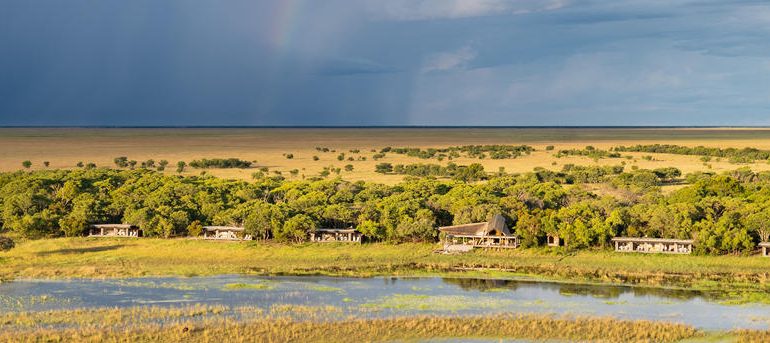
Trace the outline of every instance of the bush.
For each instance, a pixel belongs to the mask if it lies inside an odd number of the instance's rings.
[[[196,220],[192,222],[187,226],[187,230],[188,236],[192,237],[196,237],[200,236],[203,231],[203,226],[202,226],[200,221]]]
[[[11,249],[15,247],[15,244],[13,240],[9,238],[0,236],[0,251],[6,251]]]
[[[253,162],[241,160],[236,158],[230,158],[224,159],[217,158],[213,159],[204,159],[191,161],[189,165],[194,168],[249,168]]]
[[[28,160],[26,160],[22,162],[22,166],[26,169],[28,169],[32,166],[32,162]]]
[[[379,173],[383,173],[383,174],[392,172],[393,170],[393,165],[390,163],[378,163],[375,168],[375,172]]]

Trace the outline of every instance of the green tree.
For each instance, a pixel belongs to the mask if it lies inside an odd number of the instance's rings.
[[[298,214],[288,219],[280,229],[275,232],[276,239],[280,241],[298,243],[307,239],[311,231],[315,229],[316,225],[314,221],[309,216],[302,214]]]
[[[393,165],[390,163],[380,163],[375,166],[375,172],[384,174],[393,172]]]
[[[200,221],[198,220],[193,220],[187,227],[187,235],[191,237],[196,237],[200,236],[203,231],[203,227]]]

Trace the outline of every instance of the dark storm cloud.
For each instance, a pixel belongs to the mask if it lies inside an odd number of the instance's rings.
[[[103,1],[5,0],[0,7],[0,125],[504,125],[721,125],[770,124],[770,29],[770,6],[762,1],[624,1],[402,0],[380,1],[235,0]]]

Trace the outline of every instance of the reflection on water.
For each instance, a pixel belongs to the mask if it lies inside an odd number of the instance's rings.
[[[548,283],[537,281],[517,280],[481,279],[469,278],[443,278],[444,283],[454,284],[465,290],[491,291],[504,289],[509,290],[516,290],[521,284],[538,284],[540,288],[556,290],[560,294],[566,296],[577,295],[590,296],[598,298],[609,299],[617,298],[624,294],[630,293],[636,296],[651,296],[663,298],[682,300],[688,300],[698,298],[702,298],[712,300],[719,300],[718,294],[706,293],[700,291],[676,289],[672,289],[648,287],[637,287],[614,285],[592,285],[588,284]]]
[[[761,304],[732,306],[709,300],[709,296],[699,292],[622,286],[581,285],[513,280],[445,278],[367,278],[295,277],[269,277],[227,275],[223,276],[180,278],[173,277],[157,278],[42,280],[21,280],[0,284],[0,312],[48,310],[97,307],[174,306],[196,303],[209,305],[246,306],[265,308],[282,305],[338,306],[345,315],[370,318],[419,314],[454,315],[468,315],[502,313],[541,313],[571,316],[589,315],[610,316],[622,319],[642,319],[680,322],[707,329],[723,329],[742,328],[767,329],[770,325],[770,306]]]

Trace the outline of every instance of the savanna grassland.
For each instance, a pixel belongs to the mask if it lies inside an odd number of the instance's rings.
[[[502,167],[508,172],[531,172],[536,166],[560,172],[566,164],[611,166],[623,163],[629,168],[652,169],[664,167],[677,167],[685,174],[697,171],[725,171],[748,165],[755,171],[770,170],[770,165],[763,160],[737,165],[724,158],[704,162],[697,156],[632,152],[623,153],[624,159],[595,159],[585,156],[570,156],[556,157],[558,151],[564,149],[582,149],[588,145],[605,150],[621,145],[652,144],[670,144],[727,148],[747,148],[770,149],[770,129],[749,128],[614,128],[610,129],[582,128],[341,128],[327,129],[305,128],[64,128],[2,128],[0,132],[0,171],[23,170],[22,161],[32,161],[31,169],[46,169],[42,162],[49,161],[49,168],[76,168],[77,162],[94,163],[100,167],[114,167],[114,158],[122,156],[141,162],[149,159],[169,161],[168,174],[174,174],[176,162],[207,158],[237,158],[247,161],[256,161],[249,169],[204,169],[207,173],[220,177],[249,180],[259,168],[268,167],[269,173],[280,172],[288,179],[317,176],[326,167],[341,168],[341,178],[353,181],[362,180],[392,184],[402,181],[404,175],[375,173],[377,163],[401,164],[430,163],[445,165],[450,161],[425,160],[401,154],[388,154],[377,160],[372,157],[384,147],[431,148],[470,145],[531,145],[536,151],[513,159],[480,159],[461,156],[451,161],[460,165],[479,163],[489,172],[496,172]],[[204,170],[187,167],[182,175],[198,175]],[[344,170],[345,165],[352,165],[352,171]],[[337,160],[341,153],[345,154],[343,160]],[[317,147],[330,150],[318,152]],[[545,150],[552,145],[555,150]]]
[[[764,306],[770,302],[770,259],[756,256],[759,244],[770,237],[770,129],[438,129],[56,129],[0,129],[0,281],[30,278],[110,278],[156,276],[201,276],[222,274],[332,276],[444,276],[495,279],[520,279],[581,284],[622,284],[653,292],[662,288],[699,293],[704,299],[739,306]],[[762,342],[768,332],[756,331],[709,332],[675,322],[624,321],[610,318],[584,318],[510,314],[491,316],[412,316],[378,319],[341,316],[340,309],[287,305],[289,309],[197,305],[173,307],[87,308],[0,313],[0,341],[324,341],[417,340],[432,338],[508,338],[620,342],[719,341]],[[511,231],[521,239],[522,247],[510,250],[478,250],[459,255],[436,254],[441,247],[437,226],[485,221],[495,214],[503,215]],[[621,236],[694,239],[694,255],[617,254],[610,249],[611,238]],[[307,244],[308,234],[318,227],[355,228],[367,238],[365,244]],[[128,223],[142,227],[144,238],[85,238],[89,225],[97,223]],[[214,242],[201,239],[202,225],[234,225],[260,240],[245,242]],[[547,234],[565,239],[567,247],[545,247]],[[233,291],[264,291],[258,286],[233,284]],[[186,162],[179,172],[177,162]]]

